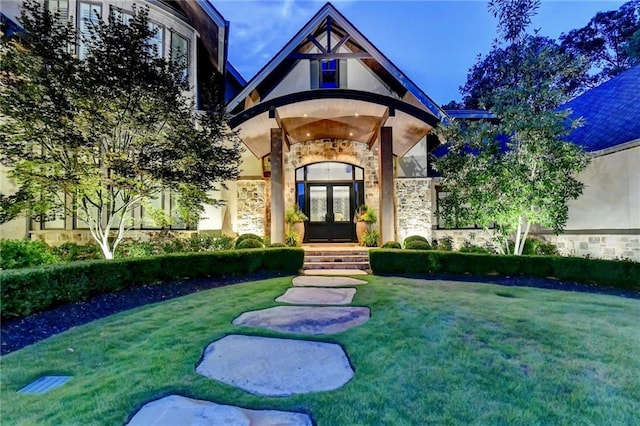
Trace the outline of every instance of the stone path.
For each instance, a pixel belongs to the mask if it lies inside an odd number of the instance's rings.
[[[354,372],[341,345],[315,341],[242,335],[228,335],[208,345],[200,362],[196,369],[196,373],[257,395],[283,397],[311,392],[328,391],[342,387],[353,378]],[[324,276],[304,275],[293,278],[293,286],[275,300],[289,305],[242,313],[233,321],[234,325],[269,329],[281,332],[312,335],[322,335],[338,333],[365,323],[370,318],[370,311],[368,307],[344,306],[352,303],[356,290],[353,286],[364,285],[366,281],[340,276]],[[213,424],[254,425],[313,425],[311,417],[305,414],[268,410],[253,410],[192,399],[177,395],[171,395],[144,405],[133,417],[127,425],[190,425]]]

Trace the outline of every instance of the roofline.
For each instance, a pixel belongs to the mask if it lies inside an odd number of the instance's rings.
[[[294,93],[271,99],[256,105],[242,112],[237,114],[229,119],[229,124],[231,128],[235,128],[247,121],[257,116],[274,108],[299,102],[322,99],[344,99],[355,100],[373,103],[386,106],[405,113],[419,119],[435,128],[440,120],[428,112],[411,104],[405,102],[399,99],[379,94],[363,91],[344,89],[319,89]]]
[[[445,121],[449,119],[447,113],[443,110],[408,77],[367,39],[356,27],[328,1],[284,46],[252,79],[248,82],[246,87],[228,104],[228,111],[232,110],[257,87],[257,83],[261,81],[279,64],[286,59],[311,31],[330,15],[351,34],[356,34],[362,38],[364,48],[400,82],[405,88],[413,93],[431,112],[438,120]]]
[[[247,85],[247,82],[237,69],[233,66],[231,62],[227,60],[227,72],[231,74],[243,87]]]
[[[599,157],[615,153],[636,147],[640,147],[640,138],[633,140],[629,141],[606,148],[594,151],[586,151],[589,156],[594,157]],[[578,144],[576,145],[583,146]]]

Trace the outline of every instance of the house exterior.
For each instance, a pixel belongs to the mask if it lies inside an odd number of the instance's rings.
[[[439,143],[431,131],[440,123],[455,119],[491,119],[486,111],[444,111],[381,52],[330,3],[325,4],[255,76],[247,82],[227,61],[226,48],[229,25],[207,0],[169,1],[148,1],[151,18],[166,28],[164,42],[168,49],[175,29],[189,41],[194,96],[198,97],[199,76],[206,65],[225,77],[225,99],[232,129],[238,132],[245,146],[240,177],[211,196],[227,201],[223,207],[206,206],[197,229],[180,231],[235,234],[252,233],[268,236],[272,242],[282,242],[286,234],[285,211],[297,204],[308,217],[304,242],[355,242],[354,211],[365,203],[376,211],[381,241],[401,241],[408,235],[421,234],[430,240],[451,237],[456,247],[467,241],[481,245],[485,237],[478,229],[446,229],[438,219],[438,178],[430,166],[430,154]],[[564,254],[610,258],[625,257],[640,260],[640,179],[637,168],[640,142],[638,99],[638,67],[565,105],[586,120],[586,126],[572,136],[572,142],[583,145],[593,156],[593,162],[580,177],[587,185],[583,196],[571,204],[567,231],[559,237],[539,230],[540,237],[556,242]],[[84,238],[70,218],[55,229],[45,222],[25,225],[24,219],[0,227],[3,237],[31,236],[55,243],[67,232],[67,239]],[[114,6],[126,10],[133,2],[87,2],[101,7],[103,12]],[[72,10],[81,11],[82,0],[57,1]],[[613,100],[624,89],[628,104]],[[622,116],[635,117],[636,121],[611,121]],[[170,210],[171,199],[160,201]],[[602,103],[602,111],[592,115]],[[620,128],[629,130],[621,136]]]

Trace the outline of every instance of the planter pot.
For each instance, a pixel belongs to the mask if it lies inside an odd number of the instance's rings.
[[[362,221],[358,221],[357,223],[356,221],[356,233],[357,239],[359,244],[362,245],[362,237],[364,233],[371,230],[371,223]]]
[[[305,227],[304,222],[297,222],[292,224],[293,230],[298,234],[300,243],[302,243],[304,239],[305,229]]]

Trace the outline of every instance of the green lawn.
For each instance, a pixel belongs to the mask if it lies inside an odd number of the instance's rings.
[[[318,425],[429,424],[640,424],[640,301],[617,297],[523,288],[369,276],[370,285],[359,287],[354,304],[370,306],[373,315],[369,322],[341,334],[313,339],[342,344],[356,370],[355,378],[340,390],[282,398],[258,397],[195,374],[194,369],[208,343],[230,333],[249,333],[275,337],[283,334],[232,326],[231,321],[241,312],[275,305],[274,299],[290,285],[291,278],[278,278],[214,289],[122,313],[77,328],[1,358],[0,423],[8,425],[122,424],[141,404],[171,393],[245,407],[302,411],[310,413]],[[74,380],[48,394],[39,396],[18,395],[15,391],[43,374],[73,374]]]

